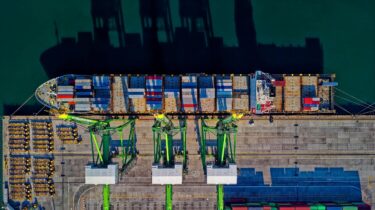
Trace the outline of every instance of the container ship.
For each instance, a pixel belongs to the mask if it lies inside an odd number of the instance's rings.
[[[270,74],[260,71],[250,74],[223,74],[219,75],[197,74],[174,75],[65,75],[50,80],[39,86],[35,92],[37,100],[47,107],[68,113],[87,114],[143,114],[160,112],[174,114],[211,114],[230,113],[234,112],[248,114],[308,114],[325,113],[330,114],[335,113],[334,104],[334,88],[337,84],[334,74],[303,74],[299,75],[287,74]]]

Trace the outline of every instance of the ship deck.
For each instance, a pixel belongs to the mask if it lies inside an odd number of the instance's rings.
[[[355,118],[351,116],[326,115],[282,116],[273,116],[273,123],[270,123],[267,116],[253,116],[254,124],[249,125],[249,118],[245,118],[238,123],[239,129],[237,140],[237,163],[239,168],[253,168],[257,171],[263,172],[264,182],[271,185],[270,168],[283,168],[298,167],[300,171],[311,171],[318,167],[342,167],[346,171],[358,171],[359,175],[363,201],[375,207],[375,116],[362,116]],[[56,190],[55,197],[38,197],[38,201],[47,209],[63,210],[68,209],[100,209],[101,203],[101,186],[84,185],[84,167],[91,159],[91,154],[89,134],[84,127],[78,126],[78,134],[82,136],[82,142],[78,144],[67,144],[62,142],[56,132],[56,126],[68,123],[50,116],[15,116],[11,119],[51,119],[53,127],[54,150],[49,154],[54,156],[56,170],[53,176]],[[136,121],[137,148],[139,152],[136,162],[126,173],[120,176],[120,184],[111,187],[111,203],[114,209],[163,209],[165,196],[163,186],[151,185],[151,166],[153,158],[153,148],[151,130],[153,122],[152,117],[145,116]],[[200,158],[198,141],[200,137],[199,121],[191,116],[188,120],[187,139],[188,161],[188,173],[184,176],[183,185],[173,187],[174,194],[173,199],[175,209],[213,209],[216,205],[216,187],[206,185]],[[8,127],[10,118],[6,115],[3,120],[3,145],[4,162],[3,179],[6,183],[12,177],[9,173],[9,162],[10,156]],[[32,146],[30,156],[36,156],[41,154],[34,151]],[[112,139],[118,139],[115,133]],[[30,144],[34,143],[32,138]],[[93,116],[99,118],[103,116]]]

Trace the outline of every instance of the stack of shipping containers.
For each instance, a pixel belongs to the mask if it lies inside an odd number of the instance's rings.
[[[302,99],[303,111],[308,111],[306,112],[313,111],[318,111],[319,109],[320,98],[317,97],[317,84],[318,80],[317,76],[302,76],[301,89],[301,95]]]
[[[75,102],[74,101],[74,79],[70,77],[61,77],[57,79],[57,102],[59,103],[66,104],[65,108],[69,108],[69,106],[74,106]]]
[[[111,111],[110,105],[111,99],[111,81],[109,76],[94,76],[92,77],[93,83],[94,93],[94,97],[92,100],[92,110],[95,111],[102,112],[106,112]]]
[[[284,76],[285,83],[284,94],[284,108],[286,112],[300,112],[301,110],[301,77],[299,76]]]
[[[197,77],[192,75],[193,76],[182,76],[181,78],[181,82],[182,104],[182,111],[189,112],[193,112],[197,111],[198,106],[197,87]]]
[[[216,86],[217,106],[217,111],[220,112],[232,111],[232,81],[231,76],[217,76],[216,79]]]
[[[272,83],[275,88],[275,95],[274,100],[275,110],[273,111],[279,112],[283,112],[283,90],[285,85],[285,81],[283,80],[276,80]]]
[[[233,79],[233,110],[238,111],[248,111],[249,109],[249,94],[248,87],[249,89],[248,82],[248,77],[246,76],[234,76]]]
[[[271,112],[274,108],[275,108],[273,102],[274,104],[274,98],[273,91],[274,87],[272,83],[273,78],[268,74],[266,74],[260,71],[256,71],[255,75],[252,76],[250,80],[250,90],[251,102],[250,100],[251,106],[250,106],[252,114],[253,113],[259,114]]]
[[[91,111],[91,99],[93,95],[92,90],[92,81],[90,78],[86,77],[76,77],[75,82],[75,99],[74,97],[75,105],[75,111],[78,112],[86,112]]]
[[[198,78],[199,86],[199,95],[200,103],[199,110],[202,112],[214,112],[215,110],[215,88],[213,76],[201,76]]]
[[[145,89],[145,76],[131,76],[130,78],[130,82],[128,90],[129,104],[129,108],[131,112],[145,113],[146,109],[146,99],[145,94],[146,96]]]
[[[336,85],[334,82],[330,82],[330,79],[328,78],[320,78],[318,82],[319,82],[318,91],[318,96],[321,100],[320,106],[320,110],[329,110],[331,106],[331,103],[334,103],[330,101],[331,95],[331,86],[335,86]]]
[[[163,95],[162,88],[163,83],[162,76],[146,76],[146,103],[147,111],[161,111],[163,108]]]
[[[180,87],[181,89],[180,82],[180,77],[178,76],[165,76],[164,87],[164,96],[165,112],[171,113],[180,111],[181,104],[180,95]]]
[[[128,112],[128,77],[126,76],[115,76],[113,77],[112,90],[112,102],[113,112],[116,113],[124,113]]]

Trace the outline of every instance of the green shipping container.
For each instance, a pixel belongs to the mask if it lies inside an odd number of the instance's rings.
[[[310,206],[310,210],[326,210],[326,209],[325,205],[319,204],[315,204],[317,205],[312,205]]]
[[[355,206],[345,206],[344,205],[343,210],[357,210],[359,209]]]

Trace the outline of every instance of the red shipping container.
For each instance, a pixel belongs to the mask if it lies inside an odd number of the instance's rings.
[[[189,108],[193,108],[197,107],[197,104],[183,104],[183,107]]]
[[[304,98],[303,101],[304,99],[304,104],[320,104],[320,98]]]
[[[237,206],[233,206],[232,209],[233,210],[248,210],[248,207]]]
[[[147,101],[162,101],[162,98],[147,98]]]
[[[303,107],[303,111],[311,111],[311,107]]]
[[[280,205],[279,210],[295,210],[295,207],[287,206],[283,206],[285,207],[281,206]]]
[[[304,98],[303,101],[304,99],[304,104],[312,104],[313,103],[312,98]]]
[[[147,97],[148,96],[151,96],[162,95],[162,92],[146,92]]]
[[[296,205],[295,210],[310,210],[310,207],[308,206],[297,206]]]
[[[263,206],[263,210],[270,210],[273,209],[269,206]]]
[[[77,103],[73,101],[69,101],[68,104],[73,105],[75,105]]]
[[[57,98],[61,99],[64,98],[73,98],[73,94],[59,94],[58,93]]]
[[[146,79],[150,80],[151,79],[162,79],[162,76],[146,76]]]
[[[274,81],[271,83],[275,86],[285,86],[285,81],[283,80],[281,81]]]

